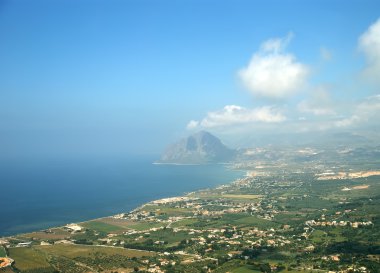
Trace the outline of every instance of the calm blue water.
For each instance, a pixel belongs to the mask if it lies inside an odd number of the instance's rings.
[[[130,159],[106,159],[14,160],[0,161],[0,206],[1,210],[0,229],[0,236],[26,232],[115,214],[128,211],[142,204],[155,199],[179,195],[183,193],[203,188],[211,187],[231,181],[242,174],[239,172],[228,170],[222,165],[188,166],[166,165],[153,165],[154,157],[139,158]]]

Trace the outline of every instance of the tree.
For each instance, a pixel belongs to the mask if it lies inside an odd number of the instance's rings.
[[[271,268],[269,264],[270,263],[264,263],[266,264],[261,264],[260,267],[260,271],[266,273],[271,273]]]

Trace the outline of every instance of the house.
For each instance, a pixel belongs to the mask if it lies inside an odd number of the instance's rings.
[[[78,232],[82,231],[83,228],[77,224],[71,223],[73,224],[69,224],[65,226],[65,227],[73,232]]]
[[[25,242],[19,243],[15,246],[18,247],[28,247],[32,244],[31,240],[30,242]]]

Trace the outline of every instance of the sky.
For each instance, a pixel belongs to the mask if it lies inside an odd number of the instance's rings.
[[[275,1],[153,0],[53,0],[0,0],[0,157],[41,156],[113,156],[160,153],[166,145],[181,137],[199,130],[208,130],[235,146],[246,136],[314,132],[351,132],[358,133],[379,132],[380,114],[380,2],[363,0],[296,1],[292,0]]]

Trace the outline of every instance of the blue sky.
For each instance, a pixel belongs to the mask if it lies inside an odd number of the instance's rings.
[[[179,137],[200,129],[206,129],[232,141],[246,134],[265,133],[343,130],[359,132],[376,127],[380,108],[380,84],[376,76],[380,74],[380,41],[376,38],[380,27],[380,1],[140,1],[97,1],[75,0],[35,1],[0,0],[0,149],[5,156],[36,155],[118,155],[142,153],[159,153],[166,145]]]

